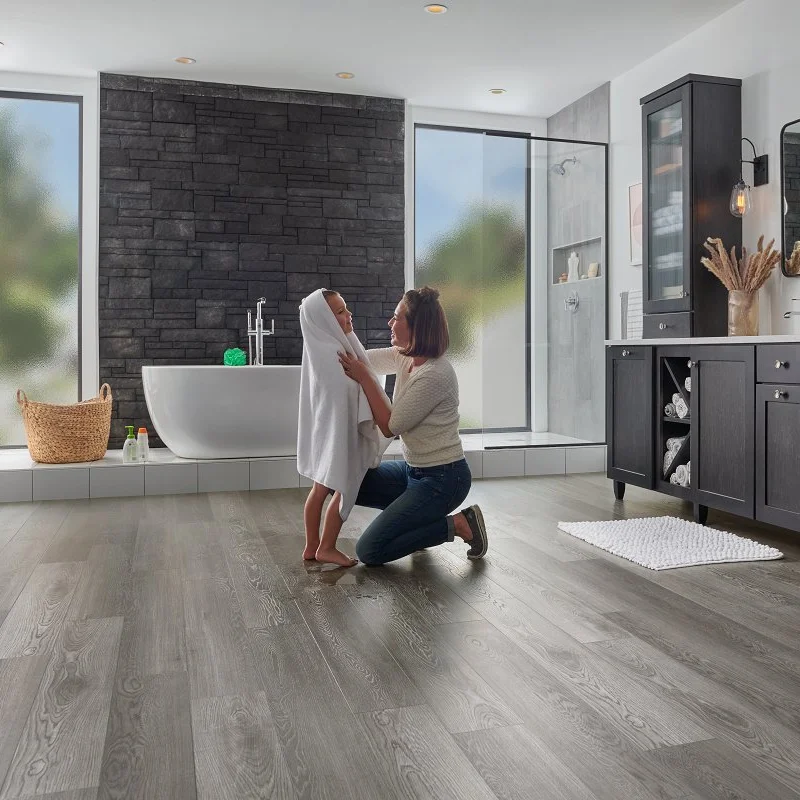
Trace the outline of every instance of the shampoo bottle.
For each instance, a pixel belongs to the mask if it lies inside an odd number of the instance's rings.
[[[149,447],[147,431],[145,427],[138,428],[137,445],[138,460],[144,462],[149,459]]]
[[[126,426],[127,436],[123,448],[123,463],[135,463],[137,460],[137,443],[134,437],[134,426]]]

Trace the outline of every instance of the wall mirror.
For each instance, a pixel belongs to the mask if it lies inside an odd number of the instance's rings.
[[[785,259],[782,264],[784,274],[791,277],[800,277],[800,119],[785,124],[781,131],[780,141],[781,171],[781,191],[783,206],[782,249]]]

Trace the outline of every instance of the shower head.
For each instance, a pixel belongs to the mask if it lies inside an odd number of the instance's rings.
[[[551,171],[557,174],[562,176],[566,175],[566,170],[563,165],[569,162],[575,164],[579,163],[577,157],[573,156],[574,157],[567,158],[557,164],[555,164],[550,167]]]

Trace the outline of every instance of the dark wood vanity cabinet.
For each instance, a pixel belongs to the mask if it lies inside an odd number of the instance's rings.
[[[692,472],[696,501],[701,505],[735,513],[749,518],[753,518],[755,489],[754,462],[754,393],[755,387],[754,348],[750,346],[719,346],[691,347],[692,375],[691,408]]]
[[[769,345],[759,349],[757,376],[759,381],[756,390],[756,491],[755,512],[758,519],[795,530],[800,530],[800,345]]]
[[[652,348],[640,347],[609,347],[607,351],[606,369],[608,392],[608,401],[606,405],[608,442],[607,460],[609,477],[615,480],[615,489],[620,500],[623,489],[619,484],[631,484],[647,488],[651,488],[653,479],[652,441],[653,429],[650,409],[653,405],[653,381]]]
[[[704,521],[709,507],[800,531],[800,343],[741,345],[720,344],[607,347],[607,409],[608,477],[614,480],[615,495],[621,500],[626,482],[665,493],[694,503],[696,520]],[[681,419],[666,416],[665,407],[675,393],[686,399],[690,414]],[[686,486],[669,483],[678,462],[690,465],[690,484]],[[666,445],[670,438],[684,440],[671,467],[664,471]]]

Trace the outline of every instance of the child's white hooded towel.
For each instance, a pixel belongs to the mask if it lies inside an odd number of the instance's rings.
[[[345,351],[366,362],[366,352],[355,333],[344,334],[320,289],[303,299],[300,308],[300,321],[303,338],[297,454],[299,474],[341,493],[340,517],[346,520],[354,504],[361,482],[368,469],[379,465],[383,453],[391,441],[382,435],[375,423],[366,395],[358,383],[347,377],[339,361],[338,353]]]

